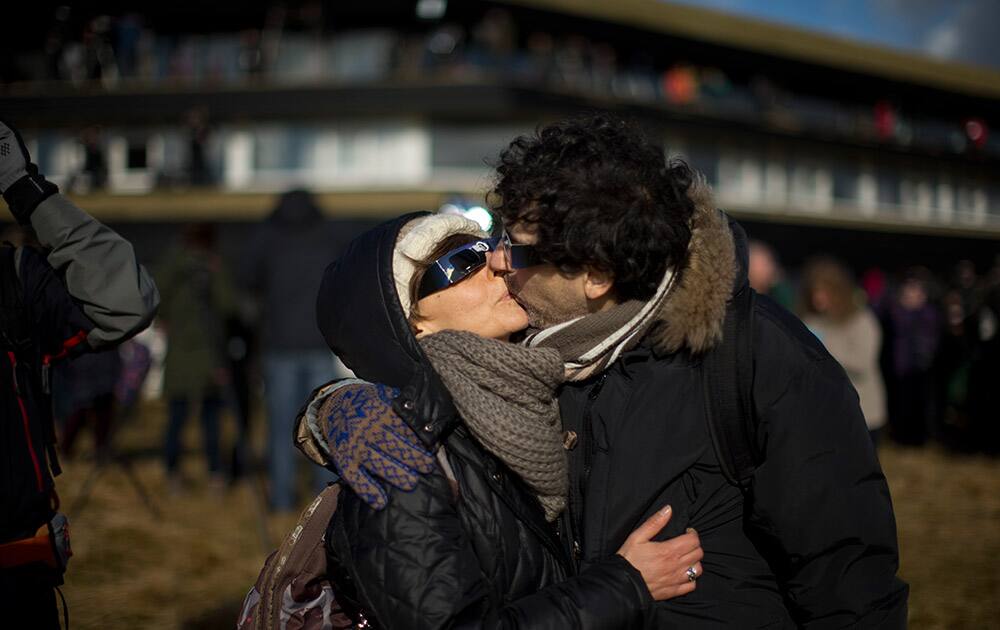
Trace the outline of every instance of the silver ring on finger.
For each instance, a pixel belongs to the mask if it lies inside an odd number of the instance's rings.
[[[685,573],[689,582],[693,582],[697,580],[698,576],[698,572],[693,565],[687,568]]]

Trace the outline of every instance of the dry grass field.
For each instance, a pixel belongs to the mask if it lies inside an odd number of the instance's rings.
[[[64,592],[69,604],[71,627],[82,630],[205,628],[231,628],[241,599],[255,578],[264,558],[255,501],[249,483],[223,491],[207,487],[201,458],[192,453],[186,457],[185,472],[192,482],[180,495],[169,494],[158,460],[149,457],[136,461],[136,471],[163,513],[160,519],[150,515],[119,468],[106,468],[81,514],[71,514],[74,552]],[[910,583],[910,627],[915,629],[1000,628],[1000,460],[952,455],[933,448],[905,449],[888,445],[880,456],[894,496],[902,553],[901,576]],[[162,411],[150,406],[141,418],[123,431],[118,442],[126,449],[157,448],[163,424]],[[73,503],[92,465],[86,457],[65,464],[65,473],[58,481],[65,509]],[[268,517],[266,525],[275,544],[295,520],[295,516]],[[190,422],[185,442],[193,447],[199,443],[196,421]]]

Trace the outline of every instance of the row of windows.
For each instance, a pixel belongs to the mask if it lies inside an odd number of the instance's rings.
[[[428,126],[410,122],[381,122],[368,125],[219,127],[209,134],[168,127],[141,134],[122,131],[81,138],[54,132],[35,134],[29,142],[44,171],[60,184],[80,192],[103,186],[113,192],[134,193],[185,185],[211,185],[234,191],[275,191],[302,185],[321,190],[423,186],[462,191],[484,189],[488,184],[491,163],[510,139],[527,129],[512,124],[500,127]],[[725,207],[770,212],[851,213],[864,217],[896,218],[921,222],[1000,223],[1000,185],[939,166],[913,170],[869,161],[836,159],[820,154],[775,150],[766,154],[720,143],[683,141],[667,138],[668,154],[681,156],[705,174]]]
[[[715,175],[712,181],[721,200],[731,205],[777,209],[792,209],[804,212],[852,212],[864,217],[895,217],[918,221],[981,223],[994,213],[1000,220],[1000,187],[994,186],[990,196],[987,184],[944,171],[919,173],[886,168],[878,169],[871,163],[845,164],[813,158],[796,159],[785,157],[762,159],[723,149],[712,171]]]

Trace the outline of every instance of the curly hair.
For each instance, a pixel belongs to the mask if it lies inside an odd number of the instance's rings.
[[[679,160],[666,161],[664,150],[649,142],[635,125],[608,114],[596,114],[551,124],[512,141],[495,162],[496,176],[489,203],[508,225],[518,225],[536,233],[542,259],[569,274],[589,268],[612,275],[618,300],[651,298],[668,266],[682,265],[691,236],[689,224],[695,206],[686,193],[696,177],[687,164]]]

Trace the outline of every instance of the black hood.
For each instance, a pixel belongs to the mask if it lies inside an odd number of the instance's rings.
[[[730,218],[729,225],[733,235],[736,272],[733,283],[732,295],[735,295],[749,286],[749,241],[745,231],[736,221]]]
[[[326,267],[317,298],[317,324],[328,346],[359,378],[400,388],[401,394],[394,408],[421,436],[428,444],[434,443],[443,432],[452,426],[456,413],[450,397],[413,335],[397,294],[393,276],[392,257],[400,229],[407,223],[428,213],[412,213],[384,223],[355,238],[340,257]]]

